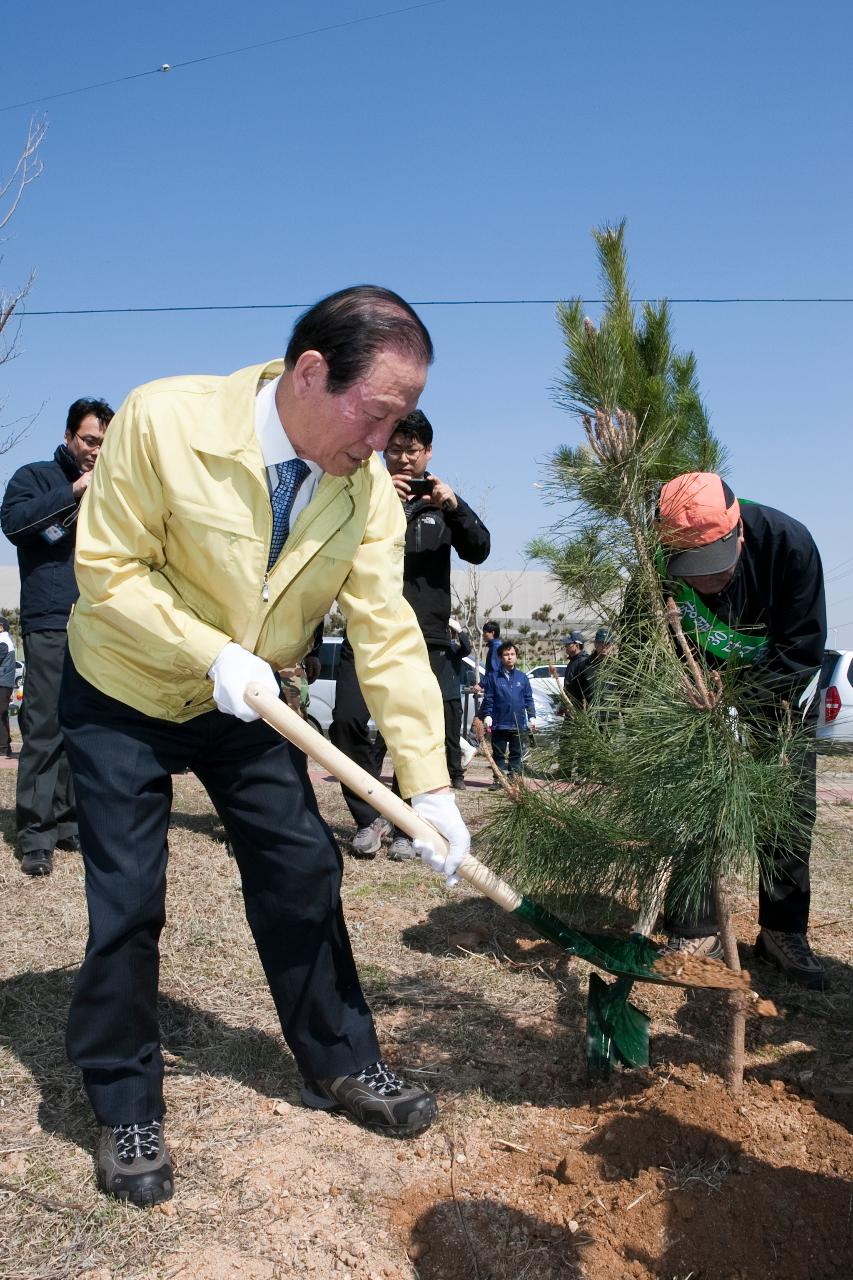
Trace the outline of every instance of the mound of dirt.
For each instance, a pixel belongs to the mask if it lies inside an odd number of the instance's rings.
[[[529,1129],[516,1125],[499,1135],[489,1123],[473,1123],[446,1154],[440,1176],[409,1187],[392,1209],[398,1227],[409,1235],[408,1251],[420,1280],[465,1280],[528,1275],[541,1280],[575,1277],[593,1280],[732,1280],[848,1280],[853,1252],[851,1213],[853,1147],[837,1101],[825,1106],[776,1079],[768,1085],[750,1081],[737,1099],[716,1079],[689,1068],[633,1074],[586,1096],[582,1106],[537,1111]]]

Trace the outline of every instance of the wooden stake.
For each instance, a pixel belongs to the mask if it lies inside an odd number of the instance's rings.
[[[732,1094],[740,1094],[743,1085],[745,1042],[746,1008],[744,993],[733,990],[729,996],[731,1016],[725,1078],[727,1086]],[[713,889],[720,935],[727,967],[740,974],[741,968],[737,946],[737,941],[732,921],[727,887],[721,876],[714,879]]]

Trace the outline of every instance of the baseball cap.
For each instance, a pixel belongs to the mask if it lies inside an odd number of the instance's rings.
[[[596,631],[594,639],[595,643],[600,644],[610,644],[612,640],[611,632],[607,628],[602,628]]]
[[[670,577],[709,575],[724,572],[737,563],[740,504],[729,486],[715,473],[691,472],[676,477],[661,488],[658,509],[658,526],[665,552],[669,553],[667,570]]]
[[[583,635],[580,631],[574,631],[561,639],[561,643],[565,645],[571,643],[575,643],[583,645],[585,643],[585,639]]]

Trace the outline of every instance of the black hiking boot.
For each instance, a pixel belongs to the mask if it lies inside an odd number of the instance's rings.
[[[772,965],[791,981],[811,990],[827,991],[830,984],[825,968],[815,955],[804,933],[792,933],[762,928],[754,948],[756,958]]]

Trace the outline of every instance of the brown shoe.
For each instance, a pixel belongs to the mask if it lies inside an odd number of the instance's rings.
[[[673,935],[668,938],[666,944],[666,951],[677,953],[686,957],[698,957],[718,960],[723,958],[723,950],[718,934],[690,937]]]

